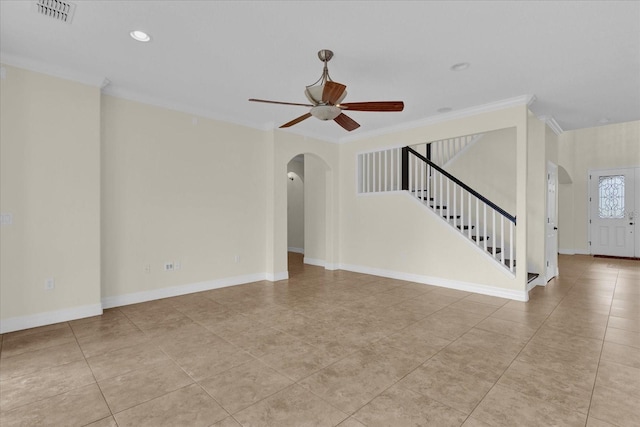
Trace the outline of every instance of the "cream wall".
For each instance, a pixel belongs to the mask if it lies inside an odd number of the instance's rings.
[[[327,231],[326,224],[327,170],[327,166],[322,160],[311,154],[305,154],[305,171],[306,173],[304,203],[305,220],[304,243],[305,253],[304,262],[309,264],[325,266],[326,262],[326,243]]]
[[[512,127],[484,133],[480,139],[457,157],[453,159],[446,169],[471,187],[509,213],[514,215],[516,210],[516,129]]]
[[[527,181],[528,185],[527,196],[527,208],[528,214],[527,245],[528,249],[527,266],[528,272],[536,273],[544,277],[546,261],[546,243],[547,191],[547,181],[546,177],[547,167],[546,138],[546,125],[530,112],[528,118],[528,170]]]
[[[108,307],[159,296],[168,288],[202,283],[201,287],[215,287],[218,282],[235,284],[264,277],[266,236],[265,156],[267,147],[261,131],[108,96],[104,96],[102,104],[102,174],[103,296]],[[179,264],[180,269],[169,272],[164,271],[164,263]]]
[[[590,253],[588,242],[588,170],[640,166],[640,121],[636,121],[565,132],[558,137],[558,163],[565,168],[573,180],[572,184],[560,184],[559,211],[559,248],[564,253]]]
[[[356,158],[359,153],[441,139],[490,131],[512,127],[516,128],[515,139],[516,201],[514,214],[518,215],[517,240],[517,257],[526,259],[525,235],[527,228],[526,202],[527,108],[523,105],[391,134],[374,137],[348,143],[340,146],[341,204],[341,264],[344,268],[365,271],[382,271],[392,274],[401,272],[408,276],[434,277],[441,279],[441,283],[475,283],[496,290],[500,289],[522,295],[526,285],[526,269],[519,269],[514,279],[499,266],[487,259],[454,230],[446,225],[435,215],[405,194],[397,193],[356,195]]]
[[[100,294],[100,89],[4,65],[7,77],[0,80],[1,123],[0,128],[0,204],[2,212],[13,214],[13,224],[0,227],[0,307],[2,332],[101,313]],[[44,290],[46,278],[55,279],[55,289]]]
[[[292,176],[288,179],[287,186],[287,218],[288,250],[296,252],[304,253],[304,224],[305,220],[304,203],[304,160],[302,156],[299,160],[293,159],[288,163],[287,172]]]

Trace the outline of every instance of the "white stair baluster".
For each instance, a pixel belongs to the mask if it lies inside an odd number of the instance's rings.
[[[472,233],[472,226],[473,222],[472,215],[472,201],[471,194],[472,193],[468,192],[468,215],[469,219],[468,221],[469,225],[468,230],[468,238],[471,239]]]
[[[397,177],[396,183],[398,191],[399,190],[401,190],[401,183],[402,177],[401,179],[402,170],[401,163],[402,165],[401,154],[401,150],[400,147],[397,151],[397,174],[396,179]]]
[[[445,205],[447,209],[446,212],[446,217],[447,221],[449,221],[450,211],[451,213],[450,193],[451,182],[449,178],[447,176],[446,181],[446,205]]]
[[[388,184],[388,160],[387,158],[389,150],[385,150],[384,153],[384,184],[383,191],[389,191]]]
[[[497,246],[496,231],[496,226],[495,215],[496,213],[494,209],[492,209],[492,237],[493,235],[492,239],[494,246]],[[494,258],[495,256],[495,249],[494,251]]]
[[[425,201],[428,205],[431,196],[432,194],[432,190],[431,188],[433,184],[432,180],[431,171],[432,171],[431,167],[428,163],[427,166],[426,170],[427,176],[426,175],[427,182],[427,189],[425,199]]]
[[[501,247],[504,248],[504,219],[505,219],[503,215],[500,216],[501,220],[501,237],[500,235],[501,243]],[[507,265],[505,263],[505,259],[504,254],[505,256],[505,252],[504,249],[501,253],[502,257],[501,256],[501,261],[503,265]],[[511,264],[513,264],[513,260],[510,260]]]
[[[485,235],[484,246],[484,250],[487,251],[488,249],[488,237],[489,235],[487,233],[487,218],[486,220],[487,212],[487,204],[483,202],[484,211],[483,213],[485,218],[484,219],[484,226],[485,232],[484,237]],[[495,247],[493,250],[495,254]]]
[[[453,206],[453,222],[455,228],[459,225],[457,219],[457,205],[456,201],[457,185],[454,181],[453,184],[453,198],[452,202]]]
[[[382,179],[383,175],[382,166],[382,152],[378,152],[378,163],[377,167],[378,171],[378,192],[383,191],[382,188]]]
[[[443,216],[444,195],[443,188],[443,181],[444,177],[443,176],[440,172],[438,173],[439,177],[439,187],[440,185],[439,192],[440,196],[438,201],[434,201],[440,209],[440,215]]]
[[[460,223],[460,230],[463,235],[464,233],[465,218],[464,201],[464,191],[465,191],[461,186],[460,188],[460,210],[461,214]]]
[[[421,170],[420,175],[421,183],[420,185],[421,189],[420,196],[421,194],[421,198],[424,202],[425,190],[424,192],[425,186],[425,162],[421,161],[420,164]]]
[[[481,244],[479,239],[480,233],[480,229],[479,224],[480,226],[479,218],[480,220],[479,211],[479,205],[480,201],[475,195],[474,197],[476,208],[475,213],[476,217],[475,226],[476,243],[479,247]],[[485,226],[485,234],[486,232],[486,224]],[[486,209],[486,204],[485,207]]]
[[[368,180],[369,180],[368,174],[369,172],[368,163],[369,157],[369,153],[365,153],[364,162],[364,191],[366,194],[369,190]]]
[[[409,158],[408,165],[409,168],[408,173],[408,183],[409,187],[408,188],[411,193],[413,188],[412,183],[413,185],[412,178],[412,166],[413,168],[412,156],[413,155],[409,154]],[[414,196],[416,195],[414,194],[413,194]]]
[[[513,231],[514,233],[513,226],[513,222],[509,221],[509,235],[510,255],[510,260],[514,260],[513,251],[514,248],[513,243]],[[513,272],[515,267],[514,264],[516,264],[512,261],[510,267],[510,271]]]

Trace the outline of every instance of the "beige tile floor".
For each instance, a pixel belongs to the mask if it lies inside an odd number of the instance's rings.
[[[108,310],[101,316],[2,335],[0,351],[0,425],[181,426],[471,426],[640,426],[640,262],[576,256],[560,256],[560,276],[545,287],[534,288],[527,303],[366,275],[302,265],[299,256],[291,254],[289,281],[254,283]]]

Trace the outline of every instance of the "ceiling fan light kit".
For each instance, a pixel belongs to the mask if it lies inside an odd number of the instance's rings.
[[[304,104],[257,99],[250,99],[248,101],[287,105],[293,105],[311,107],[309,112],[287,123],[283,124],[280,128],[290,127],[312,116],[324,121],[332,120],[349,132],[361,126],[341,111],[345,110],[358,111],[385,112],[402,111],[404,107],[403,101],[384,101],[349,103],[342,103],[347,94],[346,85],[332,81],[329,73],[327,63],[333,56],[333,51],[326,49],[318,51],[318,58],[324,63],[322,75],[317,81],[306,87],[304,93],[311,104]]]

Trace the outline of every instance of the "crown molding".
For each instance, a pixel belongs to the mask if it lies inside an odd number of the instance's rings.
[[[524,95],[515,97],[486,104],[453,111],[429,117],[419,120],[405,123],[364,133],[357,135],[344,137],[339,139],[339,143],[345,143],[388,134],[427,126],[477,115],[483,113],[491,112],[511,107],[523,105],[529,106],[534,103],[536,99],[535,95]]]
[[[564,131],[561,127],[557,122],[553,116],[547,115],[540,115],[542,116],[538,116],[538,119],[545,123],[554,133],[558,136],[564,132]]]
[[[0,53],[0,62],[6,65],[24,69],[31,71],[40,73],[54,77],[72,81],[94,87],[101,88],[106,79],[105,76],[88,74],[66,68],[44,63],[40,61],[6,53]]]

